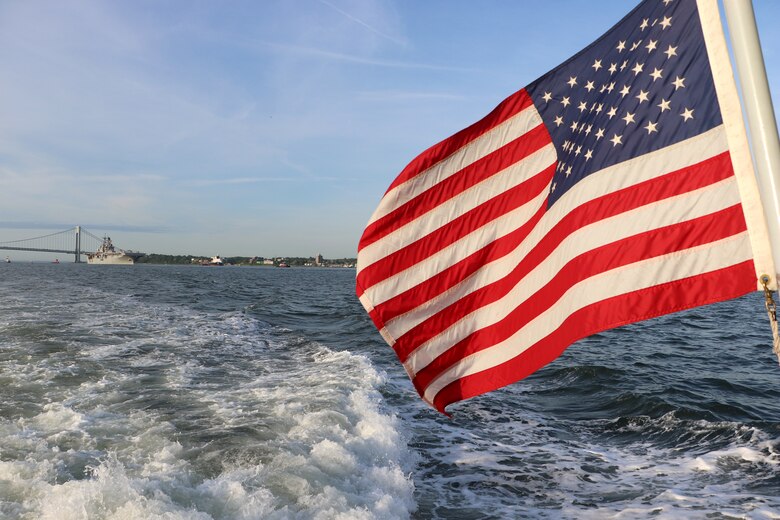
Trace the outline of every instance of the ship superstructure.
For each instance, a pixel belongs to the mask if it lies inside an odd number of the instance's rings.
[[[145,255],[145,253],[135,252],[128,250],[117,249],[113,244],[110,237],[104,236],[102,244],[95,253],[91,253],[87,254],[88,262],[90,264],[128,265],[134,264],[137,259]]]

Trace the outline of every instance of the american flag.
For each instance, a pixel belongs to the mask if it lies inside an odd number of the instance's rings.
[[[757,288],[754,246],[743,208],[745,193],[756,187],[735,175],[732,136],[743,133],[740,119],[735,130],[724,122],[715,83],[733,86],[733,77],[714,79],[713,69],[724,70],[725,44],[719,43],[718,67],[711,66],[715,37],[705,38],[696,0],[646,0],[601,38],[555,69],[506,99],[485,118],[422,153],[407,166],[386,192],[358,244],[357,295],[386,341],[392,346],[422,398],[443,413],[445,406],[513,383],[555,359],[574,341],[606,329],[676,311],[743,295]]]

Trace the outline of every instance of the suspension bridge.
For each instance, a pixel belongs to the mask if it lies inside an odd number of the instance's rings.
[[[71,254],[75,256],[75,263],[81,263],[81,255],[96,252],[103,242],[103,238],[96,236],[79,225],[66,230],[36,237],[4,242],[0,242],[0,250],[25,251]]]

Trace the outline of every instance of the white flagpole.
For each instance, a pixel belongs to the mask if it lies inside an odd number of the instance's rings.
[[[742,103],[746,114],[756,175],[767,224],[771,250],[778,271],[780,263],[780,142],[762,53],[751,0],[723,0],[742,96]],[[774,276],[776,282],[778,273],[766,273]]]

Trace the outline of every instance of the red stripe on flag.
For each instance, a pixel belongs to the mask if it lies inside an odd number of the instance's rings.
[[[521,303],[499,322],[475,332],[444,352],[415,376],[413,380],[418,390],[423,389],[443,372],[462,359],[507,339],[557,302],[569,288],[586,279],[622,266],[716,241],[743,232],[746,228],[740,205],[736,205],[719,212],[692,220],[661,228],[609,244],[580,255],[563,267],[550,282],[533,295]],[[499,289],[505,295],[512,286]]]
[[[401,173],[388,188],[388,192],[397,186],[409,180],[455,152],[467,144],[533,104],[532,100],[524,88],[506,99],[484,118],[441,142],[429,148],[414,159]]]
[[[519,263],[517,267],[504,279],[480,289],[462,298],[446,309],[423,322],[397,339],[394,348],[402,362],[417,347],[474,310],[502,297],[518,282],[547,258],[563,240],[573,232],[587,225],[666,198],[699,189],[729,177],[732,173],[729,154],[724,153],[697,164],[600,197],[578,207],[561,220]],[[375,308],[385,323],[395,317],[387,313],[382,305]],[[423,294],[416,306],[431,298]]]
[[[498,218],[525,204],[543,192],[548,186],[550,178],[554,171],[555,164],[530,179],[498,195],[452,220],[443,226],[361,270],[358,276],[362,286],[367,288],[373,285],[370,281],[385,277],[387,273],[398,273],[409,268]]]
[[[367,226],[359,243],[358,251],[377,241],[472,187],[531,155],[551,142],[548,131],[542,123],[538,126],[511,142],[480,159],[440,182],[414,198]]]
[[[538,223],[547,210],[545,200],[540,208],[527,223],[503,237],[491,243],[451,266],[422,283],[376,306],[372,312],[376,317],[375,321],[383,322],[382,317],[388,321],[413,309],[425,302],[441,294],[459,282],[466,279],[482,267],[505,256],[510,253],[522,242]]]
[[[612,328],[678,311],[742,296],[755,290],[755,274],[753,261],[749,260],[739,264],[707,273],[617,296],[591,305],[571,314],[558,329],[518,356],[502,364],[479,373],[463,377],[449,384],[435,396],[433,406],[442,413],[447,405],[497,389],[524,378],[555,359],[574,342],[590,335]]]

